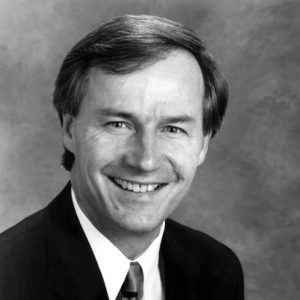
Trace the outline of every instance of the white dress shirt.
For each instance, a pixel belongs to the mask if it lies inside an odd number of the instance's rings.
[[[131,261],[112,243],[93,225],[83,212],[77,202],[73,189],[71,191],[73,204],[77,216],[93,252],[105,283],[106,289],[108,294],[109,300],[115,300],[119,292],[127,274]],[[159,258],[159,251],[165,225],[163,222],[158,235],[150,245],[135,261],[139,263],[142,268],[144,276],[144,289],[143,300],[164,300],[164,292],[158,264]]]

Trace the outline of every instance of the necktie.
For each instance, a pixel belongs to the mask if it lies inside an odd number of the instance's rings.
[[[122,286],[119,294],[117,298],[117,299],[124,300],[138,300],[142,299],[143,291],[143,272],[141,266],[136,262],[132,262],[131,261],[129,270]]]

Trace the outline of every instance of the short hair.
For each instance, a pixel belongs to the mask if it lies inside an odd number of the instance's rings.
[[[226,80],[212,57],[207,51],[203,41],[191,30],[179,23],[161,17],[145,15],[126,15],[114,19],[100,26],[86,36],[73,47],[64,60],[57,77],[53,97],[53,102],[62,124],[63,115],[67,113],[75,117],[79,113],[81,102],[84,97],[87,83],[89,78],[89,71],[93,68],[98,68],[107,74],[128,74],[165,58],[172,51],[179,49],[186,50],[196,58],[202,72],[204,81],[203,118],[203,134],[214,136],[219,129],[227,106],[228,98],[228,86]],[[66,149],[62,159],[62,164],[66,170],[70,171],[74,162],[75,155]]]

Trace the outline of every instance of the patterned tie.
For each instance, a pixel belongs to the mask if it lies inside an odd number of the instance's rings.
[[[143,272],[141,266],[136,262],[132,262],[131,261],[129,270],[117,298],[119,300],[138,300],[142,299],[143,293]]]

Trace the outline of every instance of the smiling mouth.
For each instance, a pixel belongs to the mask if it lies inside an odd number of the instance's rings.
[[[144,193],[156,191],[158,189],[166,185],[165,183],[157,184],[141,184],[134,182],[127,181],[116,178],[109,177],[110,180],[123,190],[132,192],[137,193]]]

